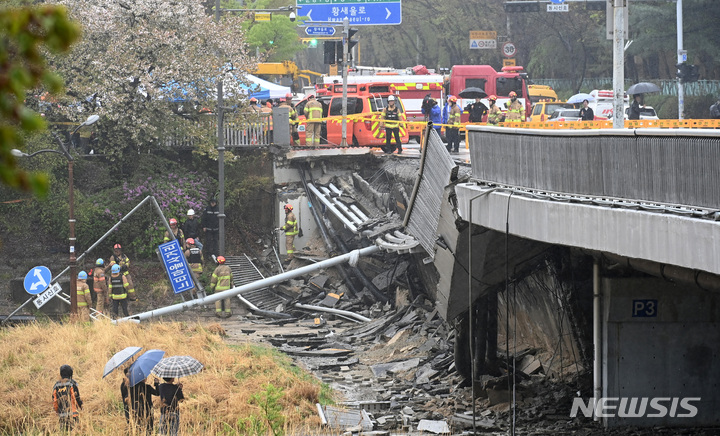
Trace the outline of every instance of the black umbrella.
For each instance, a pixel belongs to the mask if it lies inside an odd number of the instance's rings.
[[[627,94],[633,94],[631,95],[650,93],[655,92],[659,92],[660,88],[656,85],[652,83],[648,82],[641,82],[631,86],[627,91]]]
[[[459,97],[464,98],[483,98],[487,97],[487,93],[483,90],[479,88],[475,87],[470,87],[465,89],[458,94]]]

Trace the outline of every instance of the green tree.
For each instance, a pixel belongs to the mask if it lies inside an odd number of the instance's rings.
[[[80,34],[79,26],[69,20],[65,8],[56,6],[10,8],[0,8],[0,180],[10,186],[44,195],[47,189],[47,177],[42,173],[29,173],[17,167],[15,157],[10,153],[13,148],[24,149],[23,134],[41,130],[46,127],[44,119],[25,105],[26,91],[42,84],[51,92],[58,92],[62,87],[62,79],[48,68],[43,48],[53,53],[62,53],[67,51]]]

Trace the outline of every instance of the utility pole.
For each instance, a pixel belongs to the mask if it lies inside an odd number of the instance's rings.
[[[346,16],[343,20],[343,59],[342,66],[343,70],[342,74],[343,84],[342,109],[342,133],[341,146],[344,147],[348,146],[347,139],[347,81],[348,59],[349,29],[349,21]]]
[[[683,49],[683,27],[682,4],[682,0],[677,0],[676,6],[677,36],[677,55],[678,53],[677,61],[679,65],[685,62],[686,53]],[[678,119],[684,119],[684,86],[681,79],[678,77]]]
[[[218,255],[224,256],[225,252],[225,230],[224,221],[225,217],[224,210],[225,183],[224,170],[224,153],[225,149],[224,142],[224,131],[223,126],[224,122],[223,79],[223,74],[218,78],[217,89],[217,129],[218,169],[219,186],[218,213],[219,226],[218,245]],[[221,10],[220,0],[215,0],[215,20],[219,25]]]
[[[613,107],[613,129],[619,129],[624,128],[624,96],[625,92],[624,87],[624,8],[624,0],[613,0],[613,11],[614,15],[613,32],[613,94],[614,98]]]

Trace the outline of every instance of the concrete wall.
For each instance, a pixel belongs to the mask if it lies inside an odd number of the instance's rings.
[[[718,389],[720,385],[720,373],[717,369],[720,352],[720,295],[703,291],[695,287],[681,287],[657,278],[637,278],[633,279],[604,279],[602,283],[604,295],[603,397],[658,397],[673,398],[698,397],[702,400],[690,403],[699,410],[696,417],[671,417],[605,418],[608,426],[626,425],[647,426],[715,426],[720,424]],[[688,413],[684,408],[678,407],[676,413]],[[670,410],[672,402],[668,400],[663,403]],[[654,408],[646,413],[657,413]]]

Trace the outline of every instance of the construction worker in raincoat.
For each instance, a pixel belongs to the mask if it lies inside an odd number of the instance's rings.
[[[224,256],[218,256],[217,259],[218,265],[212,275],[210,289],[214,292],[220,292],[228,290],[234,287],[232,272],[229,266],[225,264],[226,260]],[[231,302],[230,297],[216,302],[215,303],[216,310],[215,312],[215,316],[221,318],[223,317],[228,318],[232,315],[231,308]]]
[[[90,314],[89,310],[92,304],[92,299],[89,287],[86,282],[88,277],[87,273],[85,271],[81,271],[77,276],[76,287],[76,293],[77,313],[79,321],[90,322]]]

